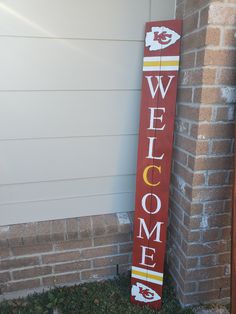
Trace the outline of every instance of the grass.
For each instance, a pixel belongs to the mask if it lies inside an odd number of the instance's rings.
[[[193,313],[191,309],[181,309],[180,305],[176,299],[170,276],[166,275],[164,284],[163,303],[162,309],[159,311],[152,310],[147,307],[141,307],[131,304],[129,299],[130,293],[130,276],[121,276],[114,279],[101,282],[86,283],[69,287],[63,287],[57,288],[38,294],[34,294],[23,299],[23,298],[14,300],[4,301],[0,304],[0,314],[53,314],[53,309],[57,308],[60,314],[92,314],[96,313],[119,314],[150,314],[154,313],[165,314],[189,314]]]

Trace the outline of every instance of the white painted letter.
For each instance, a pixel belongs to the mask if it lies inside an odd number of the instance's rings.
[[[151,267],[155,267],[156,263],[152,264],[153,265],[147,264],[145,263],[145,259],[148,258],[152,260],[153,261],[154,256],[153,254],[149,255],[146,254],[146,251],[149,250],[150,250],[155,253],[155,249],[154,248],[150,248],[145,246],[141,246],[142,248],[142,259],[140,265]]]
[[[151,111],[150,114],[150,125],[148,129],[151,130],[164,130],[165,126],[165,124],[160,128],[154,128],[154,120],[160,120],[162,122],[163,119],[163,115],[159,116],[160,117],[156,116],[155,115],[155,110],[162,110],[165,114],[165,108],[161,107],[162,108],[149,107],[150,111]]]
[[[156,230],[156,236],[154,241],[157,242],[163,242],[160,239],[161,225],[165,223],[163,222],[157,222],[155,226],[154,227],[150,233],[147,227],[144,219],[142,218],[138,218],[140,221],[139,235],[136,237],[143,239],[142,234],[142,227],[146,235],[147,239],[151,239],[150,238]]]
[[[167,93],[169,88],[172,81],[175,76],[167,76],[169,77],[169,81],[165,89],[164,88],[162,81],[163,76],[155,76],[156,80],[157,78],[157,83],[155,89],[154,91],[154,89],[152,81],[153,76],[145,76],[145,77],[147,80],[153,100],[157,92],[159,87],[160,87],[160,91],[163,99],[164,99]]]
[[[142,199],[142,206],[143,210],[149,214],[156,214],[161,208],[161,201],[159,197],[156,194],[148,193],[144,195]],[[150,212],[146,207],[146,200],[148,196],[152,196],[156,198],[156,207],[155,211]]]
[[[155,137],[148,137],[149,141],[149,143],[148,156],[145,158],[152,159],[162,160],[164,156],[164,152],[161,156],[153,156],[153,152],[154,140],[157,138]]]

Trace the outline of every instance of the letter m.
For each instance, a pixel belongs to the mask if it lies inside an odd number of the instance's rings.
[[[154,241],[157,242],[163,242],[160,240],[161,226],[161,225],[165,223],[161,222],[157,222],[156,224],[151,231],[149,231],[146,224],[144,219],[142,218],[138,218],[140,222],[139,229],[139,235],[136,237],[143,239],[142,232],[143,231],[144,231],[147,239],[150,239],[152,235],[156,232],[155,239]]]

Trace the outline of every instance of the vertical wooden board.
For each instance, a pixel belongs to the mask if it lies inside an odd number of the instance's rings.
[[[148,305],[153,308],[160,308],[162,299],[163,272],[166,241],[166,232],[168,216],[168,206],[170,177],[176,96],[177,88],[177,80],[179,64],[181,21],[178,20],[151,22],[146,23],[142,89],[139,140],[137,173],[134,230],[134,242],[131,287],[131,302],[143,305]]]
[[[233,197],[232,202],[233,200],[232,217],[232,236],[231,265],[231,313],[236,313],[236,153],[236,149],[234,153],[235,154],[234,159],[234,178],[233,193]],[[235,131],[235,139],[236,137],[236,129]]]

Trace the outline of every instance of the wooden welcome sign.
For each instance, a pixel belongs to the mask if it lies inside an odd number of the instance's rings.
[[[139,304],[147,304],[153,308],[160,308],[162,295],[163,275],[164,262],[168,213],[168,205],[171,163],[177,84],[177,80],[179,64],[181,21],[177,20],[170,21],[150,22],[146,24],[143,71],[140,126],[138,156],[136,187],[136,194],[134,226],[134,241],[131,286],[131,302]]]

